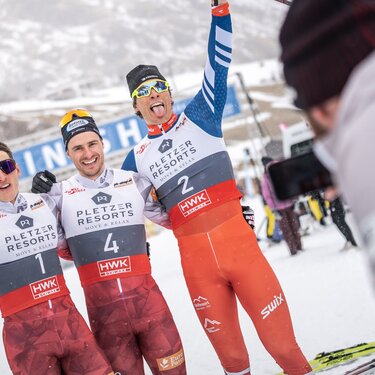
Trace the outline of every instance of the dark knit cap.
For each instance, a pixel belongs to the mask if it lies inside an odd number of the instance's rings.
[[[95,133],[102,139],[98,128],[94,120],[89,113],[84,110],[73,110],[64,115],[64,116],[60,122],[61,131],[65,148],[66,149],[71,138],[78,134],[90,131]],[[65,120],[68,119],[68,121]]]
[[[164,77],[160,72],[156,66],[152,65],[139,65],[133,69],[128,73],[126,77],[130,93],[132,96],[133,91],[137,88],[144,82],[151,79],[159,79],[165,81],[167,80]]]
[[[375,0],[294,0],[286,17],[280,33],[280,41],[282,49],[281,60],[284,65],[284,75],[287,83],[297,91],[296,105],[303,109],[308,109],[323,102],[328,99],[340,94],[354,68],[375,49]]]

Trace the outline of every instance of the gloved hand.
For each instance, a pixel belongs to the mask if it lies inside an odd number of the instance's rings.
[[[34,193],[47,193],[51,190],[53,183],[56,183],[56,179],[55,175],[47,170],[39,172],[33,177],[31,192]]]
[[[254,231],[255,228],[255,218],[253,209],[249,206],[240,206],[242,207],[242,211],[244,218],[249,225]]]

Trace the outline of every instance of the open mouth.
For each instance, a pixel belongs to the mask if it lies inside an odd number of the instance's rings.
[[[88,160],[82,161],[82,164],[86,166],[90,166],[94,164],[97,160],[98,158],[96,157],[90,160]]]
[[[4,190],[8,188],[10,185],[11,184],[6,184],[2,186],[0,186],[0,190]]]
[[[151,111],[157,116],[163,116],[165,112],[164,104],[160,102],[156,102],[150,106]]]

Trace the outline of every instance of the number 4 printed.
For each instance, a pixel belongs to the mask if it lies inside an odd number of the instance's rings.
[[[119,248],[116,241],[112,241],[112,246],[110,246],[110,243],[112,236],[113,233],[109,233],[107,237],[106,242],[104,247],[104,251],[106,252],[113,251],[114,253],[118,253]]]

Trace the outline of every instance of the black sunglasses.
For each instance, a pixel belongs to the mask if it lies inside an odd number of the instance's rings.
[[[16,168],[16,164],[15,160],[11,159],[8,159],[0,161],[0,170],[4,173],[8,175],[9,174],[13,172]]]

